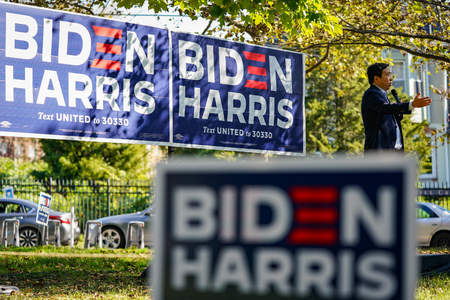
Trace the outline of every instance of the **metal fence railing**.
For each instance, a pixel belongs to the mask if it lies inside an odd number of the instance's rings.
[[[51,178],[43,180],[21,179],[4,179],[0,180],[0,192],[7,186],[12,186],[14,190],[14,194],[15,198],[26,199],[37,203],[41,192],[49,193],[52,197],[52,209],[63,212],[70,212],[72,205],[75,209],[75,214],[78,220],[82,233],[87,220],[91,220],[107,216],[128,213],[133,213],[145,209],[151,204],[152,198],[152,190],[150,181],[140,180],[130,180],[126,181],[110,180],[75,180],[53,179]]]
[[[444,182],[438,183],[440,182],[419,182],[418,186],[418,201],[431,202],[441,206],[449,210],[450,210],[450,184]]]

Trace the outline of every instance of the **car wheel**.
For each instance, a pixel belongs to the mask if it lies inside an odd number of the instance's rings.
[[[125,244],[125,238],[121,230],[116,227],[109,226],[105,226],[102,230],[102,239],[103,247],[106,248],[116,249],[119,248],[124,248]]]
[[[19,243],[21,247],[32,247],[40,245],[40,238],[39,234],[37,230],[33,228],[21,228],[19,232]]]
[[[433,247],[450,247],[450,233],[448,232],[439,232],[441,233],[437,233],[432,239],[430,245]]]

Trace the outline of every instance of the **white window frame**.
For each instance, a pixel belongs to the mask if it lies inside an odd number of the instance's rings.
[[[406,64],[405,62],[400,60],[397,60],[393,62],[392,71],[396,76],[393,82],[394,87],[396,85],[395,83],[401,82],[402,84],[401,88],[403,93],[407,93],[407,88],[406,71],[405,66],[406,68]],[[394,72],[396,70],[401,70],[402,73],[400,75],[403,75],[400,77],[399,74],[398,74]]]
[[[432,168],[431,173],[427,173],[421,174],[419,176],[419,180],[433,180],[437,179],[437,171],[436,164],[437,160],[436,141],[436,136],[432,136],[431,139],[430,143],[432,148],[431,151],[431,164]]]

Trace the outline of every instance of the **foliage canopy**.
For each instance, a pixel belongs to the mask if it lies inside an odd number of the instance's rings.
[[[224,0],[198,0],[186,2],[178,0],[168,1],[164,0],[148,1],[148,8],[158,12],[172,8],[178,9],[181,14],[186,14],[194,19],[200,17],[220,22],[219,29],[226,29],[226,38],[233,37],[242,40],[250,36],[253,42],[259,44],[274,43],[284,48],[311,54],[307,62],[310,70],[328,57],[330,47],[347,46],[387,48],[393,48],[413,55],[418,59],[432,59],[438,61],[443,69],[449,69],[450,55],[448,48],[450,41],[449,31],[450,25],[450,5],[448,1],[421,0],[408,0],[404,1],[392,0],[292,0],[288,1],[268,0],[244,0],[240,1]],[[118,6],[127,8],[144,5],[144,0],[117,0]]]
[[[68,179],[74,179],[87,178],[96,180],[103,179],[148,179],[149,174],[148,157],[148,151],[144,145],[134,145],[90,142],[68,141],[48,140],[41,140],[42,148],[45,154],[43,159],[49,167],[44,171],[33,173],[39,178],[52,177]]]

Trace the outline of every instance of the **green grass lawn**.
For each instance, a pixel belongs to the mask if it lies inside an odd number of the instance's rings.
[[[44,247],[28,248],[10,247],[5,249],[0,247],[0,285],[15,285],[21,290],[17,295],[8,297],[4,296],[0,298],[11,299],[140,299],[150,299],[150,289],[145,279],[141,279],[140,275],[150,262],[151,252],[147,249],[122,249],[118,250],[70,248],[66,247],[56,248],[52,246],[42,246]]]
[[[47,246],[32,248],[0,248],[0,285],[16,285],[20,290],[19,295],[8,297],[0,295],[0,299],[138,299],[150,299],[150,289],[146,280],[140,278],[140,274],[148,266],[152,253],[149,249],[122,249],[118,250],[96,249],[82,249],[78,244],[76,248]],[[450,273],[419,278],[416,294],[416,300],[450,300]],[[418,249],[418,253],[449,253],[448,249]]]
[[[436,274],[431,276],[419,277],[416,292],[416,300],[450,300],[450,273],[442,273],[440,274]],[[450,249],[444,248],[431,248],[426,247],[422,248],[418,248],[417,251],[418,254],[450,254]]]
[[[416,292],[416,300],[450,300],[450,273],[442,274],[436,274],[436,275],[419,278],[417,287]]]

